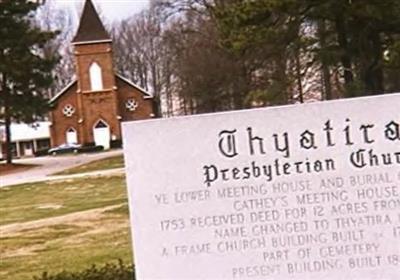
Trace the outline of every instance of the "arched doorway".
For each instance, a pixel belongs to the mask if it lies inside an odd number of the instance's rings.
[[[94,141],[96,146],[103,146],[104,150],[110,149],[110,141],[111,137],[110,132],[110,128],[108,124],[103,120],[99,120],[94,126],[93,129]]]
[[[77,144],[78,142],[77,135],[77,131],[72,127],[70,128],[66,131],[66,143],[69,144]]]

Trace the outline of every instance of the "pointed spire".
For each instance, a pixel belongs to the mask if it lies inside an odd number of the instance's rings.
[[[81,17],[79,27],[76,35],[72,42],[73,43],[83,43],[95,41],[100,41],[111,40],[111,39],[104,27],[94,6],[91,0],[86,0]]]

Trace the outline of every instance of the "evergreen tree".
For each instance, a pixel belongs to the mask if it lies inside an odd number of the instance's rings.
[[[47,102],[44,91],[52,82],[51,72],[56,62],[56,57],[45,58],[43,54],[43,49],[47,43],[56,35],[54,32],[44,32],[32,24],[32,15],[39,6],[38,1],[20,0],[1,0],[0,5],[0,87],[1,92],[0,107],[0,113],[5,122],[7,163],[11,163],[12,159],[10,125],[12,121],[16,121],[33,122],[42,116],[48,109]]]
[[[399,90],[397,80],[400,70],[398,66],[400,26],[400,0],[387,0],[383,1],[371,0],[262,0],[255,1],[245,0],[216,0],[214,13],[220,31],[222,44],[227,48],[240,55],[240,59],[249,59],[249,54],[256,53],[256,58],[250,63],[254,66],[257,62],[267,61],[270,67],[279,60],[283,60],[276,69],[281,71],[272,76],[272,83],[280,92],[284,101],[288,93],[284,90],[291,81],[286,78],[291,76],[291,71],[283,71],[283,67],[289,64],[291,59],[296,58],[296,53],[300,54],[303,59],[307,57],[311,58],[310,63],[320,65],[325,89],[325,98],[330,99],[332,96],[331,77],[327,77],[333,72],[339,73],[345,97],[379,94],[386,92]],[[264,89],[269,93],[274,91],[267,85]],[[307,31],[302,34],[298,32],[302,27]]]

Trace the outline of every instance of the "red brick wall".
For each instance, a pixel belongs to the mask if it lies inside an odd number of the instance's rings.
[[[119,103],[119,111],[123,121],[141,120],[146,119],[152,118],[153,110],[152,99],[145,99],[143,94],[137,89],[127,83],[121,79],[117,78],[118,95]],[[133,98],[138,102],[138,108],[134,111],[130,111],[125,107],[126,101]]]
[[[76,62],[75,60],[78,82],[74,85],[58,99],[51,114],[53,124],[51,128],[52,146],[57,146],[66,142],[66,131],[71,127],[77,130],[79,144],[86,144],[94,142],[93,129],[96,123],[101,120],[109,124],[112,140],[121,140],[121,134],[120,121],[140,120],[151,118],[153,113],[152,99],[145,99],[143,94],[137,89],[128,83],[115,76],[113,68],[111,47],[111,43],[97,43],[99,44],[77,45],[75,47]],[[104,90],[98,91],[91,91],[90,85],[89,68],[93,62],[98,63],[102,70],[102,74]],[[125,106],[126,100],[133,98],[140,104],[135,111],[128,111]],[[63,114],[62,110],[66,104],[70,104],[77,110],[72,117],[67,117]]]
[[[79,143],[94,143],[93,132],[93,128],[97,121],[101,119],[106,122],[110,126],[111,134],[117,139],[121,139],[120,121],[117,116],[122,117],[121,121],[128,121],[148,119],[152,117],[153,112],[152,99],[145,99],[143,94],[139,90],[118,78],[117,80],[117,92],[113,91],[106,91],[86,93],[77,93],[77,84],[74,85],[58,99],[51,113],[52,119],[51,133],[52,147],[57,146],[66,142],[66,131],[71,127],[77,130]],[[138,102],[138,108],[134,111],[130,111],[126,109],[125,104],[127,100],[133,98]],[[63,114],[62,110],[66,104],[72,105],[76,110],[73,116],[67,117]],[[118,113],[114,110],[117,107]],[[113,104],[117,103],[117,106]]]
[[[81,142],[84,143],[94,143],[93,129],[95,125],[99,120],[103,120],[109,125],[112,138],[121,139],[120,123],[118,119],[116,92],[112,90],[113,91],[106,91],[87,93],[81,93],[82,107],[83,127]]]
[[[89,69],[90,65],[94,62],[98,63],[102,70],[103,82],[104,89],[112,89],[115,85],[115,81],[112,58],[112,52],[111,43],[97,43],[99,44],[77,45],[75,47],[75,61],[77,77],[79,77],[79,89],[84,92],[91,90],[90,83],[89,73]]]
[[[52,123],[51,128],[51,145],[54,147],[62,144],[66,142],[66,131],[72,126],[78,133],[78,139],[79,137],[79,123],[78,125],[79,116],[76,91],[77,91],[77,85],[76,83],[71,87],[60,97],[54,105],[54,107],[51,112],[51,119]],[[66,117],[63,113],[63,107],[68,104],[72,105],[76,110],[74,114],[70,117]]]
[[[120,125],[118,118],[118,102],[116,94],[116,89],[112,58],[112,52],[111,43],[95,43],[97,44],[75,45],[76,65],[77,75],[79,80],[78,87],[78,94],[79,106],[82,120],[81,131],[79,139],[80,143],[94,143],[93,128],[98,121],[102,120],[109,125],[112,138],[121,139]],[[91,92],[89,68],[93,62],[96,62],[102,70],[103,90]]]

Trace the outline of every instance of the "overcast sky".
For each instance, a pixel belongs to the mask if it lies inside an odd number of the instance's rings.
[[[123,19],[128,17],[133,14],[138,13],[149,5],[149,0],[92,0],[96,7],[100,7],[102,15],[107,18],[107,20],[111,22],[117,20]],[[84,0],[49,0],[54,2],[55,6],[59,8],[67,8],[76,9],[77,6],[83,6]]]

